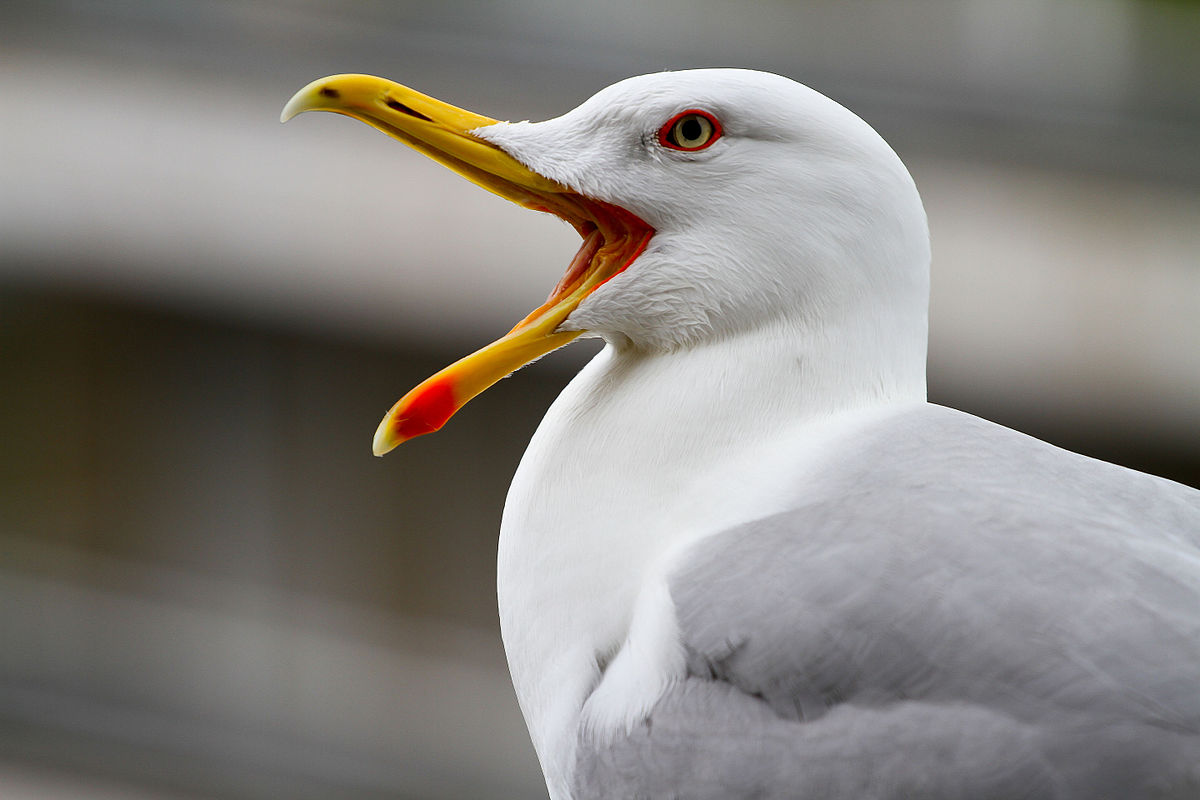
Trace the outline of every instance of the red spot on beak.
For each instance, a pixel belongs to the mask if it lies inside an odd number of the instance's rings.
[[[444,378],[430,383],[423,387],[417,395],[413,397],[407,411],[397,422],[395,431],[399,439],[406,440],[439,430],[458,409],[452,381]]]

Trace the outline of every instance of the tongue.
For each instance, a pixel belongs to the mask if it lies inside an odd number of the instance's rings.
[[[599,230],[593,228],[585,237],[579,250],[573,258],[566,272],[547,298],[547,304],[552,303],[570,292],[583,278],[603,240]]]
[[[578,288],[586,278],[588,271],[603,241],[602,235],[598,229],[593,228],[585,237],[581,246],[573,258],[565,273],[548,296],[546,302],[519,322],[510,332],[515,332],[541,316],[548,310],[560,302]]]

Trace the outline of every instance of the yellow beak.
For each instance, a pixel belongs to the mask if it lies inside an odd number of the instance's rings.
[[[578,337],[581,332],[556,330],[587,295],[622,270],[641,253],[654,230],[628,211],[584,196],[533,171],[496,146],[472,134],[473,130],[495,124],[496,120],[462,110],[385,79],[362,75],[338,75],[314,81],[295,95],[284,107],[280,120],[285,122],[303,111],[318,110],[343,114],[364,122],[401,141],[492,192],[528,208],[552,212],[572,223],[585,240],[564,276],[546,302],[499,339],[432,376],[400,399],[383,419],[376,432],[372,449],[380,456],[407,440],[440,429],[463,405],[507,375]]]

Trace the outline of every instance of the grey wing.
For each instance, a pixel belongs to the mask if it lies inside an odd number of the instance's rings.
[[[1085,458],[957,412],[930,406],[855,437],[817,484],[799,489],[796,509],[707,538],[691,551],[669,583],[689,660],[689,677],[661,699],[646,723],[616,742],[581,742],[576,784],[577,798],[1072,798],[1195,798],[1200,789],[1200,491]]]

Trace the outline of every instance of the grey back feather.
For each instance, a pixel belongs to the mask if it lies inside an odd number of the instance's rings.
[[[1200,798],[1200,491],[1077,455],[960,412],[927,405],[852,436],[825,465],[820,478],[798,489],[794,509],[708,538],[693,548],[669,582],[689,660],[689,679],[669,691],[644,724],[615,742],[580,740],[576,798],[1079,798]]]

